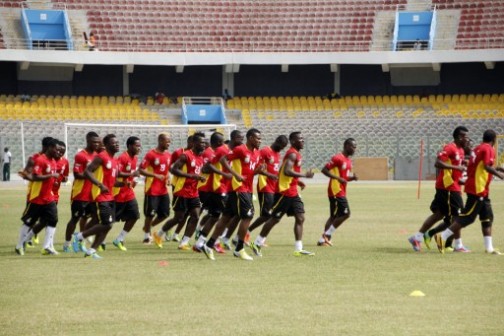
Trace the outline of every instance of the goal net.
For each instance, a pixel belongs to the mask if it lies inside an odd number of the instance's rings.
[[[86,146],[86,134],[92,130],[102,137],[108,134],[115,134],[120,144],[120,152],[126,150],[126,141],[128,137],[133,136],[140,138],[142,145],[142,152],[140,158],[149,150],[157,146],[157,139],[159,134],[163,132],[170,134],[171,140],[169,151],[171,152],[178,148],[186,146],[188,136],[198,132],[203,132],[208,138],[215,131],[221,132],[228,139],[232,131],[236,129],[236,125],[232,124],[202,124],[180,125],[154,125],[132,124],[102,124],[80,123],[64,123],[64,140],[67,145],[67,156],[70,161],[74,159],[75,154]]]

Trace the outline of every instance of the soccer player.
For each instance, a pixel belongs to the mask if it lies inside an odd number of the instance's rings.
[[[24,255],[25,250],[24,246],[31,228],[39,220],[47,226],[43,247],[42,254],[49,255],[54,255],[58,253],[52,248],[58,217],[57,208],[53,192],[54,183],[59,176],[55,159],[58,155],[58,140],[52,139],[47,143],[47,148],[45,152],[37,156],[33,163],[31,173],[26,175],[30,180],[28,191],[28,201],[24,212],[21,219],[23,223],[15,250],[18,255]]]
[[[169,183],[169,170],[171,163],[171,155],[168,151],[171,141],[170,136],[166,133],[162,133],[158,135],[158,144],[156,148],[150,150],[145,156],[140,166],[140,174],[146,177],[145,182],[145,187],[144,212],[145,218],[144,229],[144,237],[143,244],[149,244],[152,242],[151,233],[151,228],[160,223],[168,217],[170,213],[170,199],[167,186]]]
[[[330,179],[328,186],[328,195],[330,207],[330,215],[325,224],[324,232],[318,242],[317,246],[332,246],[331,237],[335,230],[345,221],[350,217],[350,210],[346,194],[346,187],[348,182],[358,180],[357,176],[352,173],[352,162],[349,158],[355,153],[357,146],[355,139],[347,138],[344,143],[342,152],[333,156],[330,160],[324,167],[321,172]]]
[[[114,188],[114,196],[116,204],[116,221],[125,221],[123,229],[113,242],[113,245],[123,251],[128,251],[123,242],[126,237],[140,217],[138,204],[134,190],[136,183],[134,179],[140,175],[137,169],[138,155],[141,150],[141,142],[139,138],[135,136],[130,136],[126,142],[127,150],[122,153],[118,158],[118,176],[117,181],[125,183],[123,187],[118,187]]]
[[[231,180],[232,176],[229,172],[225,171],[224,167],[220,160],[227,160],[226,157],[229,152],[229,147],[225,144],[223,135],[218,132],[214,132],[210,139],[210,147],[213,151],[209,162],[205,163],[204,170],[209,170],[208,181],[200,190],[200,196],[204,201],[204,205],[208,210],[208,215],[203,218],[201,223],[202,227],[197,242],[193,248],[194,252],[201,252],[202,246],[206,242],[206,238],[212,230],[215,224],[223,212],[227,199],[228,188],[229,184],[226,182]],[[221,249],[220,244],[214,244],[214,248],[218,249],[220,253],[225,252]]]
[[[115,134],[108,134],[103,139],[105,150],[96,155],[93,160],[87,167],[84,173],[93,185],[91,192],[93,200],[96,204],[96,217],[99,219],[98,224],[86,229],[85,231],[75,233],[72,245],[74,252],[83,251],[86,257],[90,256],[94,259],[99,259],[103,258],[96,253],[96,249],[102,244],[115,221],[115,202],[113,192],[113,187],[123,187],[126,183],[116,181],[118,170],[118,163],[114,156],[119,150],[119,144]],[[95,238],[90,249],[86,249],[82,243],[82,240],[94,234]]]
[[[240,218],[238,233],[239,240],[233,253],[234,256],[244,260],[253,260],[253,258],[246,253],[244,247],[244,240],[249,226],[254,214],[254,208],[252,200],[254,174],[264,171],[265,167],[259,164],[259,153],[258,149],[261,143],[261,132],[253,127],[246,132],[246,143],[233,148],[227,155],[227,159],[230,163],[224,163],[226,167],[233,176],[231,183],[231,190],[229,194],[225,212],[230,216],[222,217],[223,221],[218,224],[211,238],[203,247],[204,254],[211,260],[215,260],[212,249],[216,240],[222,232],[232,217],[237,216]]]
[[[199,181],[203,182],[207,179],[201,175],[201,170],[203,166],[203,159],[202,154],[205,149],[205,136],[202,132],[193,133],[193,145],[192,149],[184,151],[172,165],[170,170],[173,175],[177,177],[177,181],[174,187],[173,205],[174,217],[166,222],[158,232],[154,232],[153,236],[155,244],[161,248],[164,235],[173,227],[186,220],[186,214],[189,214],[189,220],[183,237],[178,248],[182,250],[190,250],[189,240],[194,233],[198,221],[201,208],[197,185]]]
[[[175,162],[178,158],[184,151],[189,150],[193,147],[193,135],[189,135],[187,139],[186,147],[183,147],[179,148],[173,152],[172,151],[171,158],[171,163]],[[175,231],[171,237],[168,233],[166,236],[166,241],[172,240],[177,242],[181,242],[180,241],[179,235],[182,230],[184,226],[186,221],[182,223],[177,225]],[[177,179],[177,176],[173,175],[172,174],[171,183],[172,187],[172,191],[173,191],[173,187],[176,183]]]
[[[456,215],[450,227],[434,236],[439,251],[444,254],[447,239],[452,235],[474,222],[478,215],[481,223],[485,249],[487,253],[500,255],[502,253],[493,248],[492,236],[493,212],[489,195],[489,187],[494,175],[504,180],[504,169],[500,167],[494,169],[495,159],[495,151],[494,147],[496,140],[496,133],[492,130],[486,130],[483,135],[483,140],[481,144],[475,148],[470,160],[467,172],[467,180],[465,184],[465,192],[467,196],[465,207],[460,215]]]
[[[300,152],[304,147],[304,138],[301,132],[294,132],[289,135],[289,139],[291,146],[285,154],[279,174],[279,179],[275,196],[274,205],[272,209],[272,216],[264,225],[261,232],[250,246],[254,253],[258,256],[262,256],[261,247],[263,246],[267,236],[273,227],[280,221],[284,214],[295,217],[294,233],[295,237],[295,247],[294,256],[313,256],[314,253],[303,249],[302,237],[303,233],[303,224],[305,219],[304,212],[304,205],[298,193],[299,178],[313,178],[314,174],[311,169],[304,173],[301,172],[302,157]]]
[[[469,140],[468,129],[463,126],[458,126],[453,133],[454,141],[443,148],[438,154],[435,166],[438,170],[437,173],[435,186],[436,192],[433,200],[430,206],[432,213],[424,222],[419,231],[414,235],[407,239],[412,246],[414,251],[421,251],[421,242],[423,239],[426,245],[430,250],[431,235],[429,236],[428,231],[436,222],[444,218],[444,222],[445,228],[451,225],[453,216],[458,214],[463,207],[463,202],[461,194],[460,180],[467,167],[463,165],[464,155],[464,150]],[[462,243],[459,232],[456,232],[454,251],[461,252],[469,252]]]
[[[257,189],[258,198],[260,206],[260,216],[251,224],[247,238],[249,238],[251,232],[266,222],[271,216],[271,210],[273,205],[276,188],[278,180],[278,176],[280,165],[280,152],[285,149],[289,142],[287,136],[283,135],[279,135],[275,140],[271,146],[265,146],[260,151],[260,163],[264,163],[266,166],[266,170],[258,176]]]
[[[65,238],[63,249],[64,252],[71,252],[71,241],[77,224],[81,219],[83,224],[90,216],[92,222],[96,222],[95,213],[95,205],[92,199],[91,192],[92,184],[86,177],[84,173],[86,168],[93,160],[101,144],[101,139],[96,132],[91,131],[86,134],[86,147],[75,155],[73,170],[74,179],[72,187],[71,198],[71,217],[66,227]],[[85,229],[82,224],[79,230],[83,231]]]

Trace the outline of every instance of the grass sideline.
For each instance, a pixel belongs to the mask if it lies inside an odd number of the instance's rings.
[[[21,223],[19,219],[24,207],[25,187],[0,184],[0,335],[222,335],[426,335],[504,335],[501,317],[504,312],[504,256],[485,255],[479,222],[462,231],[464,242],[474,253],[441,255],[436,251],[413,252],[406,238],[417,230],[429,212],[428,208],[434,194],[433,181],[422,183],[421,200],[416,199],[417,184],[413,182],[356,182],[349,185],[349,201],[353,216],[334,234],[332,248],[315,246],[329,211],[325,184],[310,184],[302,194],[307,211],[304,238],[305,248],[316,252],[314,257],[292,257],[293,245],[292,218],[284,218],[272,232],[268,240],[269,247],[263,250],[264,257],[247,262],[236,259],[229,253],[211,263],[204,255],[176,250],[176,244],[170,243],[162,249],[141,244],[141,223],[137,224],[126,240],[127,252],[118,251],[111,243],[123,225],[116,223],[107,240],[108,246],[101,260],[84,259],[81,254],[61,254],[57,256],[42,256],[37,249],[28,249],[24,257],[14,255],[14,247]],[[492,183],[491,197],[494,208],[494,246],[504,248],[504,182]],[[62,190],[56,248],[61,251],[65,226],[69,216],[69,185]],[[422,290],[426,297],[409,297],[413,290]]]

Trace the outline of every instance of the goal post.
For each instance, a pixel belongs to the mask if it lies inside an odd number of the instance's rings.
[[[126,141],[128,137],[133,136],[140,138],[142,145],[141,157],[149,150],[157,146],[157,138],[160,133],[164,132],[169,134],[171,138],[171,142],[169,150],[171,152],[178,148],[186,146],[188,136],[198,132],[203,132],[208,138],[215,131],[221,132],[228,140],[231,132],[238,127],[234,124],[201,124],[179,125],[159,125],[131,124],[105,124],[83,123],[64,123],[64,138],[67,148],[66,157],[72,159],[79,150],[83,149],[86,145],[85,135],[89,132],[94,130],[101,138],[108,134],[115,134],[119,142],[121,152],[126,150]]]

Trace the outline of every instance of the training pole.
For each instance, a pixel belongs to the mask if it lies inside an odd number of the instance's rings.
[[[420,144],[419,163],[418,183],[417,194],[417,199],[420,199],[421,185],[422,176],[423,162],[423,158],[424,144],[423,139],[421,139]]]

